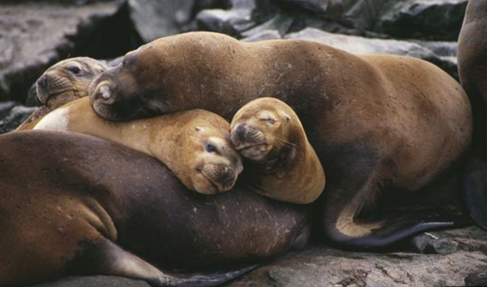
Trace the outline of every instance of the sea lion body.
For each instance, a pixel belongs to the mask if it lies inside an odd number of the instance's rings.
[[[166,167],[154,158],[112,142],[80,134],[45,131],[30,131],[0,135],[0,169],[2,173],[0,180],[0,255],[0,286],[29,284],[46,281],[70,274],[98,274],[123,276],[147,280],[155,286],[193,282],[214,283],[203,276],[184,281],[161,272],[162,268],[192,269],[203,270],[233,266],[264,259],[303,245],[307,240],[309,229],[306,211],[298,207],[269,200],[245,189],[239,183],[231,192],[212,196],[203,196],[186,190]]]
[[[313,148],[309,143],[299,119],[292,109],[283,102],[274,98],[260,98],[250,102],[237,111],[231,122],[231,140],[237,150],[250,161],[249,165],[246,169],[247,178],[245,180],[254,191],[265,196],[275,199],[298,204],[307,204],[316,200],[322,193],[325,187],[325,175],[321,164]]]
[[[24,121],[16,130],[29,130],[33,128],[41,118],[53,110],[67,103],[83,97],[88,96],[88,87],[94,78],[109,68],[104,62],[87,57],[76,57],[61,61],[48,68],[36,81],[36,93],[39,100],[43,105]]]
[[[97,116],[92,109],[87,98],[83,98],[67,104],[57,109],[46,116],[32,129],[37,130],[49,130],[78,132],[114,141],[155,157],[162,161],[182,182],[189,189],[205,194],[213,194],[230,190],[233,186],[243,168],[240,156],[229,141],[230,126],[228,122],[216,114],[202,110],[194,110],[130,122],[113,123]]]
[[[464,195],[467,208],[471,216],[478,225],[487,231],[487,127],[487,81],[486,81],[487,69],[487,1],[477,1],[468,1],[463,23],[458,40],[458,49],[457,53],[458,61],[458,69],[460,81],[471,101],[473,112],[474,131],[473,135],[471,156],[468,159],[466,176],[464,184]]]
[[[318,43],[301,40],[279,40],[250,43],[242,43],[230,37],[214,33],[196,32],[161,38],[127,54],[120,65],[103,73],[92,83],[90,96],[95,112],[108,119],[129,119],[198,108],[207,109],[230,119],[239,108],[251,100],[265,96],[275,97],[287,103],[298,115],[321,162],[326,163],[327,185],[323,203],[316,209],[321,209],[320,223],[326,235],[338,242],[355,246],[382,246],[398,240],[381,236],[368,240],[382,224],[361,224],[356,221],[360,211],[375,201],[379,191],[388,192],[399,189],[409,191],[419,190],[458,160],[469,146],[471,135],[471,110],[469,101],[460,85],[441,69],[425,61],[401,56],[381,55],[356,56]],[[412,230],[401,233],[403,237],[411,234]]]

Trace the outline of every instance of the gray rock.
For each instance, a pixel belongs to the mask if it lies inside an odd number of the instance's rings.
[[[467,277],[472,281],[482,278],[479,272],[487,268],[487,255],[479,250],[466,251],[461,249],[448,254],[387,253],[369,253],[347,252],[326,247],[321,245],[307,248],[303,251],[289,254],[238,279],[226,285],[228,287],[259,286],[301,286],[305,287],[332,286],[372,286],[376,287],[403,286],[463,286]],[[456,234],[450,236],[467,236],[471,233],[479,233],[485,238],[487,233],[471,226],[470,228],[455,230]]]
[[[247,30],[256,25],[256,23],[252,21],[251,16],[251,10],[243,9],[224,10],[220,9],[208,9],[202,11],[198,14],[196,18],[198,26],[200,30],[204,30],[222,33],[233,36],[239,38],[241,32]]]
[[[12,107],[7,116],[0,120],[0,134],[8,132],[15,129],[32,113],[38,108],[34,107],[27,107],[20,105],[19,105]]]
[[[430,61],[439,66],[456,78],[456,59],[452,56],[445,56],[446,51],[452,52],[456,50],[456,43],[447,43],[443,45],[444,49],[441,56],[435,53],[430,47],[437,51],[441,51],[439,42],[436,46],[431,43],[419,42],[385,39],[373,39],[355,36],[342,35],[330,33],[312,28],[308,28],[299,32],[286,35],[285,38],[292,39],[304,39],[318,42],[326,44],[336,48],[341,49],[354,54],[390,54],[410,56]]]
[[[241,39],[241,41],[246,42],[254,42],[268,40],[281,39],[282,37],[278,30],[265,30],[260,32],[259,32],[250,36],[246,38]]]
[[[362,30],[370,30],[374,25],[377,17],[382,8],[387,1],[385,0],[365,0],[361,1],[351,0],[339,0],[341,1],[332,0],[278,0],[281,2],[287,2],[313,12],[321,16],[326,19],[330,19],[336,21],[346,24],[351,27]]]
[[[184,26],[190,22],[195,4],[195,0],[181,0],[177,1],[169,0],[128,0],[130,8],[130,16],[135,26],[135,28],[144,42],[149,42],[160,37],[163,37],[176,34],[182,31]]]
[[[150,287],[150,285],[144,281],[112,276],[78,276],[76,277],[69,277],[61,279],[55,281],[42,284],[28,286],[30,287]]]
[[[270,27],[282,29],[286,29],[291,25],[292,21],[288,20],[282,20],[287,17],[278,14],[282,11],[270,0],[262,0],[258,1],[252,0],[231,0],[229,9],[208,9],[200,11],[196,17],[198,29],[203,30],[218,32],[230,35],[238,38],[245,37],[249,37],[255,34],[258,34]],[[243,36],[243,32],[261,24],[265,26],[256,29],[259,29]]]
[[[13,100],[24,102],[29,87],[47,67],[62,59],[79,54],[89,54],[94,57],[109,57],[122,52],[130,48],[130,41],[126,41],[129,33],[114,32],[111,28],[123,29],[128,25],[119,23],[124,16],[124,6],[117,0],[112,1],[90,2],[80,6],[76,5],[76,0],[71,6],[57,1],[40,2],[28,1],[20,3],[9,2],[0,4],[0,101]],[[112,19],[118,21],[113,23]]]
[[[294,17],[284,14],[280,14],[282,15],[278,15],[264,23],[258,26],[246,31],[242,33],[242,36],[246,38],[254,36],[261,33],[265,31],[276,31],[281,36],[287,33],[294,21]]]
[[[376,31],[390,35],[396,38],[410,38],[439,40],[456,41],[461,27],[466,7],[467,0],[401,0],[397,1],[390,1],[383,9],[378,18],[376,26]]]

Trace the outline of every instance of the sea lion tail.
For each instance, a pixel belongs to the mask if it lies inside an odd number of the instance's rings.
[[[172,286],[175,287],[201,287],[214,286],[219,285],[234,279],[260,266],[260,264],[254,264],[250,265],[247,265],[243,267],[235,269],[222,271],[218,271],[210,273],[203,273],[187,275],[163,275],[157,280],[148,281],[149,284],[154,287]]]
[[[466,207],[471,217],[477,225],[487,231],[487,163],[477,158],[471,158],[467,161],[466,166],[463,190]]]

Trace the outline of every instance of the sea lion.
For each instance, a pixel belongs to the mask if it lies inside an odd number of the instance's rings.
[[[58,62],[46,70],[36,81],[36,93],[39,100],[43,105],[26,119],[16,130],[29,130],[44,116],[54,109],[79,98],[88,96],[88,87],[94,78],[109,68],[104,62],[87,57],[74,57]]]
[[[157,158],[165,164],[181,181],[189,189],[204,194],[213,194],[230,190],[233,186],[243,168],[241,158],[229,140],[230,132],[230,124],[220,116],[204,110],[193,110],[157,117],[129,122],[113,123],[99,117],[92,109],[88,98],[83,98],[67,104],[46,115],[33,129],[38,130],[49,130],[78,132],[114,141]]]
[[[327,189],[316,208],[319,212],[318,220],[325,235],[336,242],[353,247],[383,246],[422,230],[443,226],[452,226],[451,222],[408,222],[408,215],[401,219],[385,218],[369,223],[360,222],[360,217],[372,208],[379,194],[401,190],[413,192],[425,186],[462,157],[470,142],[472,127],[470,103],[462,88],[454,79],[437,67],[423,60],[391,55],[354,55],[319,43],[295,39],[243,43],[223,34],[204,32],[193,32],[158,39],[126,54],[121,64],[101,74],[90,87],[90,97],[94,110],[103,117],[114,120],[124,120],[197,108],[209,110],[230,119],[241,106],[254,99],[266,96],[278,98],[288,104],[298,115],[321,162],[326,163]],[[405,222],[400,229],[391,228],[398,221]]]
[[[247,190],[238,183],[231,192],[210,196],[203,196],[185,189],[166,167],[154,158],[112,142],[81,134],[49,131],[26,131],[0,135],[0,169],[2,173],[0,180],[0,255],[0,286],[13,286],[43,282],[71,274],[98,274],[122,276],[146,280],[154,286],[207,286],[229,280],[252,267],[238,268],[243,264],[252,264],[306,244],[309,233],[309,222],[306,210],[301,207],[270,200]],[[181,269],[190,272],[208,270],[209,275],[182,277],[164,272],[162,268]],[[224,267],[236,270],[217,272],[212,271]]]
[[[485,78],[487,74],[487,1],[477,1],[468,1],[464,19],[458,41],[458,69],[460,81],[471,101],[473,112],[474,131],[472,145],[472,151],[467,164],[467,171],[465,181],[464,195],[467,208],[471,216],[478,225],[487,231],[487,127],[487,82]]]
[[[252,163],[246,168],[246,182],[255,192],[274,199],[299,204],[307,204],[316,200],[325,188],[325,175],[321,164],[313,148],[308,141],[304,130],[299,119],[292,109],[283,102],[274,98],[259,98],[248,103],[237,112],[231,122],[231,140],[236,149]]]

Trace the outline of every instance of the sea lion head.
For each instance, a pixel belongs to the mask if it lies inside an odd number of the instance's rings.
[[[64,60],[57,63],[46,70],[39,78],[36,82],[36,90],[38,99],[51,110],[52,110],[66,103],[82,97],[88,96],[88,88],[93,79],[108,68],[105,64],[89,57],[77,57]]]
[[[199,193],[208,194],[214,194],[224,192],[230,190],[235,184],[238,176],[243,170],[242,160],[238,152],[233,146],[230,140],[230,127],[228,122],[215,114],[201,110],[197,111],[207,114],[211,114],[211,118],[205,115],[203,120],[194,120],[185,128],[186,130],[182,133],[185,140],[181,141],[182,147],[182,161],[186,162],[188,166],[182,168],[184,174],[182,179],[183,183]],[[183,178],[187,175],[187,179]]]
[[[272,98],[260,98],[250,102],[240,109],[235,115],[231,124],[231,140],[236,149],[245,157],[257,162],[262,161],[267,161],[279,154],[285,149],[294,147],[290,137],[290,131],[296,120],[296,115],[289,107],[279,100]]]
[[[98,115],[109,120],[126,120],[151,117],[151,116],[165,114],[172,112],[184,110],[185,109],[172,109],[166,101],[158,96],[162,93],[165,93],[164,85],[166,76],[170,77],[167,72],[170,67],[175,68],[172,64],[166,63],[167,57],[151,45],[142,45],[136,50],[126,54],[119,65],[108,70],[95,79],[89,89],[90,100],[94,110]]]

